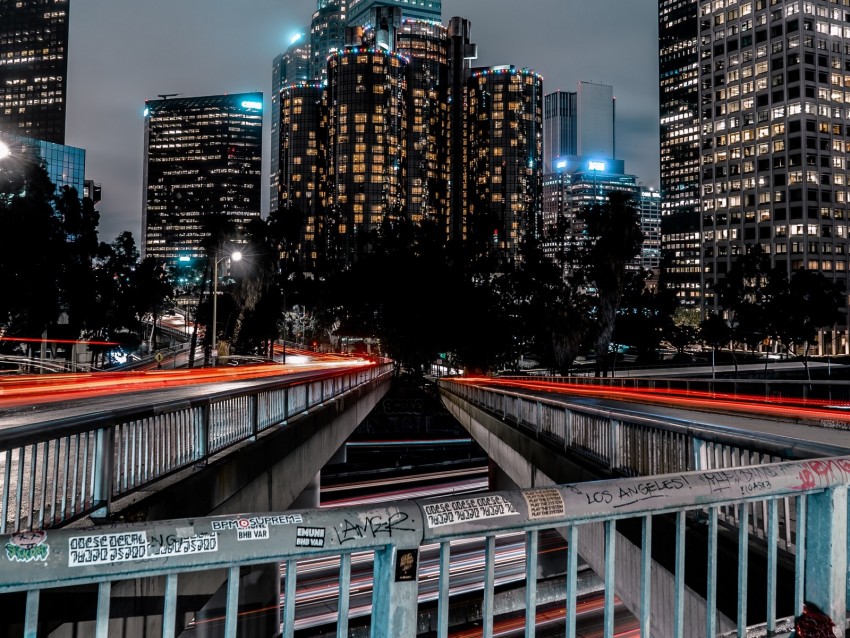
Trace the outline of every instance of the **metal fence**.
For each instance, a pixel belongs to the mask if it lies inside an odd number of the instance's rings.
[[[291,381],[282,376],[273,381],[258,382],[245,389],[212,394],[200,399],[172,401],[64,419],[4,431],[0,443],[0,533],[50,528],[89,514],[106,514],[112,502],[174,472],[201,462],[231,446],[250,440],[266,429],[283,425],[307,411],[367,384],[387,380],[392,373],[392,365],[380,364],[337,372],[323,373],[313,380]]]
[[[534,638],[538,579],[538,542],[540,531],[557,528],[567,538],[565,624],[567,638],[576,637],[578,535],[594,528],[600,530],[605,554],[604,635],[613,636],[616,574],[621,564],[615,525],[631,518],[640,524],[639,563],[640,609],[635,610],[642,636],[666,635],[656,627],[660,617],[649,615],[656,595],[669,610],[670,634],[678,637],[715,636],[730,625],[717,611],[718,579],[718,522],[723,508],[737,511],[743,523],[754,506],[767,512],[765,543],[767,570],[759,587],[767,593],[767,618],[748,618],[748,543],[738,546],[738,584],[724,582],[721,587],[737,589],[737,612],[732,620],[739,636],[746,635],[746,625],[764,621],[768,631],[780,632],[788,620],[777,617],[777,556],[780,551],[778,515],[786,498],[794,502],[797,514],[790,533],[800,548],[793,560],[793,605],[799,612],[805,599],[814,602],[833,618],[843,634],[847,577],[847,487],[850,482],[850,456],[826,459],[767,464],[755,479],[750,468],[675,473],[649,478],[637,477],[527,490],[432,498],[363,507],[230,516],[124,525],[98,529],[24,532],[0,537],[6,556],[0,560],[0,593],[26,592],[26,604],[17,619],[6,617],[5,624],[21,623],[25,637],[37,636],[42,596],[52,589],[71,586],[97,587],[97,605],[78,632],[103,638],[120,632],[122,619],[113,617],[110,633],[110,594],[116,581],[147,577],[163,578],[162,636],[172,636],[191,619],[177,612],[178,580],[192,572],[225,568],[228,574],[226,602],[223,612],[224,636],[235,637],[240,610],[239,569],[246,565],[285,565],[282,636],[293,637],[299,560],[324,556],[339,557],[339,599],[336,618],[337,636],[347,636],[351,580],[351,557],[355,552],[373,551],[374,563],[371,590],[371,637],[376,638],[412,638],[417,635],[418,559],[421,545],[438,544],[440,565],[435,634],[440,638],[448,637],[452,542],[467,538],[483,538],[485,566],[483,577],[482,636],[489,638],[499,630],[494,611],[494,553],[498,534],[525,532],[525,635]],[[685,605],[685,518],[696,506],[705,511],[705,613],[698,618]],[[671,597],[652,588],[653,521],[660,515],[675,519],[674,586]],[[720,484],[734,486],[732,490],[717,489]]]
[[[845,448],[808,443],[765,434],[755,438],[673,417],[653,417],[621,409],[589,406],[565,399],[552,399],[503,387],[490,388],[479,384],[447,379],[439,381],[442,389],[547,443],[556,451],[571,453],[598,464],[601,471],[618,476],[651,476],[668,473],[740,468],[791,460],[810,459],[845,454]],[[778,502],[777,511],[781,548],[791,552],[797,551],[792,532],[797,520],[796,503],[792,498]],[[769,532],[770,520],[766,504],[749,504],[744,521],[753,538],[764,539]],[[738,529],[742,515],[739,508],[726,505],[718,508],[719,522]]]

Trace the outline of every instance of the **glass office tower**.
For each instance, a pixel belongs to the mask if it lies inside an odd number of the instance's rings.
[[[147,100],[145,112],[145,142],[142,257],[154,257],[172,263],[206,256],[202,244],[206,235],[205,218],[216,215],[226,215],[239,233],[252,219],[260,217],[263,102],[262,92],[175,99]]]
[[[349,0],[348,26],[363,26],[369,23],[371,9],[376,6],[399,7],[404,18],[408,18],[440,22],[442,18],[441,5],[441,0]]]

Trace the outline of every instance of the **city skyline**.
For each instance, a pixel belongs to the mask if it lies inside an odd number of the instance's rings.
[[[70,6],[67,143],[87,149],[87,177],[103,184],[104,200],[101,204],[100,240],[108,242],[125,229],[131,231],[139,244],[141,228],[144,101],[165,93],[178,93],[186,97],[262,90],[267,111],[270,104],[272,60],[287,47],[291,35],[306,29],[315,4],[309,0],[282,6],[272,0],[254,0],[254,12],[246,16],[244,8],[221,0],[204,0],[206,24],[198,29],[201,0],[185,0],[178,5],[155,0],[140,6],[105,0],[92,0]],[[617,97],[618,153],[626,162],[627,170],[649,186],[658,187],[657,7],[654,0],[639,0],[624,7],[616,0],[592,3],[534,0],[535,20],[517,21],[506,27],[504,17],[512,4],[502,0],[443,0],[443,23],[456,14],[471,20],[473,39],[479,46],[478,66],[509,64],[531,68],[544,76],[544,91],[571,90],[580,79],[611,84]],[[268,184],[270,114],[264,116],[264,184]],[[269,211],[268,189],[264,187],[262,213]]]

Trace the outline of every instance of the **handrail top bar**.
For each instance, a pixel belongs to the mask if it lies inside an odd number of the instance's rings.
[[[225,399],[253,395],[261,392],[289,387],[295,387],[318,382],[361,371],[376,370],[382,375],[389,372],[387,364],[377,363],[369,363],[355,367],[329,371],[313,378],[286,379],[286,375],[281,375],[273,378],[247,379],[236,381],[250,383],[250,387],[211,392],[200,397],[171,399],[137,406],[119,407],[92,413],[48,419],[36,423],[5,428],[2,435],[2,449],[8,449],[55,438],[57,434],[64,436],[111,426],[118,422],[155,417],[166,413],[209,405]]]
[[[584,376],[532,375],[525,376],[519,375],[505,375],[492,378],[496,380],[528,380],[559,382],[592,385],[621,385],[626,384],[639,385],[647,383],[662,382],[683,385],[688,383],[693,384],[710,384],[721,385],[736,384],[759,385],[797,385],[801,384],[833,386],[838,385],[850,385],[850,379],[815,379],[811,380],[791,379],[737,378],[720,378],[712,379],[708,377],[664,376],[606,377]],[[448,380],[457,380],[463,377],[443,377]],[[833,366],[843,368],[849,366]]]
[[[504,387],[474,386],[467,384],[459,384],[463,387],[475,387],[482,390],[538,403],[552,407],[573,409],[578,412],[609,418],[626,420],[634,424],[664,429],[714,443],[731,444],[750,448],[755,443],[760,450],[782,457],[813,458],[842,456],[850,451],[847,447],[818,443],[770,433],[759,432],[757,436],[752,432],[738,430],[731,426],[719,425],[707,422],[703,423],[674,416],[650,416],[623,408],[601,407],[571,401],[566,398],[554,399]],[[440,383],[445,387],[456,380],[441,378]],[[801,424],[807,423],[801,420]]]
[[[415,550],[423,544],[464,537],[561,526],[807,494],[850,484],[850,456],[831,458],[593,482],[481,494],[445,496],[358,507],[231,515],[112,525],[83,530],[43,530],[0,536],[0,592],[90,583],[177,572],[201,570],[374,549],[393,545],[400,549]]]

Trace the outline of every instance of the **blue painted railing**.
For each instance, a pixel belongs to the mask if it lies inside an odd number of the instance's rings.
[[[662,636],[649,612],[653,596],[668,594],[652,590],[651,550],[654,517],[667,514],[674,518],[675,587],[672,593],[671,634],[678,637],[715,636],[731,627],[742,637],[748,625],[764,621],[767,630],[778,636],[789,623],[776,613],[779,543],[779,512],[785,499],[793,500],[795,516],[785,521],[793,547],[794,611],[810,600],[830,615],[844,636],[847,583],[847,489],[850,482],[850,456],[825,459],[764,464],[758,467],[687,472],[514,491],[404,501],[378,506],[217,517],[112,526],[108,528],[24,532],[0,537],[4,555],[0,560],[0,593],[26,592],[26,606],[21,615],[26,638],[38,635],[41,596],[53,588],[79,584],[98,587],[97,608],[77,632],[104,638],[120,630],[121,619],[110,620],[111,587],[118,581],[153,576],[165,577],[162,636],[175,635],[179,575],[203,570],[226,569],[228,574],[224,636],[235,637],[239,607],[239,566],[264,564],[285,565],[282,636],[292,637],[299,560],[320,556],[340,556],[337,635],[347,636],[352,553],[367,551],[374,555],[371,627],[372,638],[413,638],[417,633],[418,558],[421,545],[440,545],[439,591],[436,634],[441,638],[448,636],[452,541],[471,537],[484,538],[483,638],[494,636],[494,547],[497,534],[522,532],[526,533],[526,609],[535,609],[538,583],[538,536],[543,529],[558,529],[567,539],[566,637],[576,637],[577,570],[580,536],[589,534],[605,545],[604,635],[614,635],[614,577],[623,564],[616,541],[615,524],[634,518],[641,528],[640,557],[641,606],[637,613],[642,636]],[[717,613],[718,524],[724,507],[738,512],[740,535],[738,583],[723,583],[724,588],[737,587],[737,617],[729,619]],[[764,537],[767,571],[763,584],[768,600],[767,619],[747,618],[748,513],[753,507],[765,508],[768,520]],[[685,526],[694,518],[705,524],[706,609],[702,616],[685,608]],[[535,637],[535,613],[526,617],[525,636]]]

